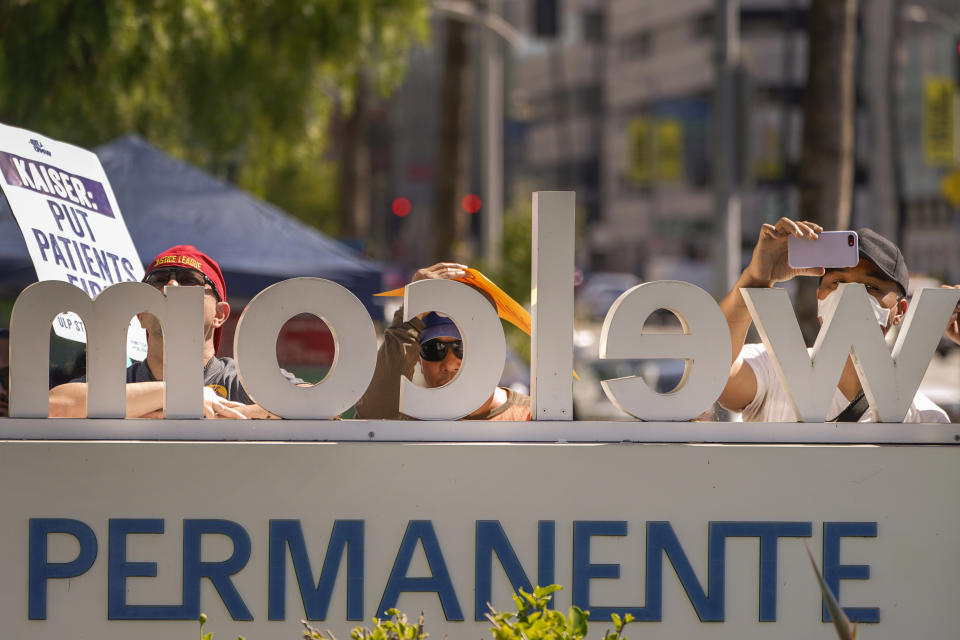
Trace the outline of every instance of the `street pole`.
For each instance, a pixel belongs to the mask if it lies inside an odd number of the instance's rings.
[[[503,213],[503,120],[504,66],[498,35],[489,29],[485,29],[483,35],[484,60],[483,67],[485,89],[483,127],[483,159],[485,167],[484,193],[482,201],[481,218],[483,233],[483,249],[486,268],[495,273],[500,267],[502,255]],[[487,12],[494,13],[494,0],[491,0],[487,5]]]
[[[741,260],[741,203],[736,184],[738,160],[740,156],[737,121],[737,86],[736,77],[740,63],[739,28],[739,0],[716,0],[717,80],[714,108],[714,125],[713,174],[715,198],[716,242],[713,258],[714,268],[714,290],[719,297],[730,291],[739,276]]]
[[[481,214],[482,218],[483,248],[485,262],[492,271],[498,268],[502,260],[503,194],[503,126],[504,68],[501,40],[514,50],[522,44],[522,34],[493,9],[502,0],[488,0],[481,7],[467,0],[435,0],[431,6],[432,12],[482,27],[483,57],[483,82],[484,90],[482,126],[482,153],[484,169],[484,182]]]

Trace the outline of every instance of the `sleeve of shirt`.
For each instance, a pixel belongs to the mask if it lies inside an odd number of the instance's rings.
[[[412,379],[419,352],[419,338],[424,325],[421,319],[415,317],[406,322],[402,322],[403,307],[395,313],[393,321],[388,328],[384,330],[383,341],[378,351],[376,368],[369,387],[356,405],[356,417],[366,419],[399,419],[400,375]]]
[[[251,398],[237,378],[234,389],[228,389],[228,399],[232,401],[247,405],[255,404],[255,401]]]
[[[921,392],[917,392],[914,399],[913,405],[916,409],[916,422],[928,424],[945,423],[949,423],[950,419],[944,410]],[[907,417],[911,417],[909,411]]]
[[[743,408],[742,412],[745,416],[757,414],[764,402],[771,386],[776,377],[770,358],[762,344],[745,344],[740,354],[742,361],[750,366],[755,375],[757,388],[756,394],[751,402]]]

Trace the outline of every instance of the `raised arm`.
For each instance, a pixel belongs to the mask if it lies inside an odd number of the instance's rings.
[[[411,380],[419,353],[419,336],[424,326],[422,320],[416,317],[406,322],[402,322],[402,308],[395,313],[393,321],[389,327],[384,330],[383,341],[378,351],[376,368],[372,379],[366,391],[356,405],[356,417],[367,419],[399,419],[400,374]]]
[[[820,276],[825,271],[821,268],[794,269],[789,266],[787,258],[787,239],[792,235],[799,238],[816,239],[823,230],[819,225],[806,221],[801,222],[782,217],[775,225],[763,225],[749,265],[740,276],[732,290],[720,301],[720,307],[727,320],[730,336],[731,360],[732,364],[727,384],[719,399],[720,404],[728,409],[738,411],[747,406],[754,398],[757,392],[757,381],[751,367],[743,362],[740,356],[752,319],[739,289],[744,288],[768,288],[779,282],[789,280],[798,275]]]
[[[87,382],[71,382],[56,387],[50,391],[49,400],[49,417],[62,417],[85,418],[87,414]],[[126,417],[131,418],[140,417],[153,412],[161,410],[163,406],[163,382],[157,381],[128,383],[126,387],[127,404]]]
[[[163,405],[164,385],[162,381],[126,383],[126,418],[159,418],[163,416]],[[83,418],[87,417],[87,398],[88,386],[86,382],[71,382],[56,387],[49,392],[49,417],[60,417]],[[244,419],[248,417],[271,417],[268,413],[257,405],[245,405],[220,398],[208,388],[204,388],[204,418],[229,418]]]

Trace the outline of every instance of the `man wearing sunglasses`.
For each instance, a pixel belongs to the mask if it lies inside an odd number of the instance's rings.
[[[223,325],[230,316],[230,307],[226,300],[225,282],[218,264],[211,258],[190,245],[177,245],[158,255],[147,268],[143,281],[161,290],[170,286],[196,286],[204,288],[204,416],[208,418],[267,418],[273,416],[253,401],[241,386],[234,361],[229,358],[220,358],[215,355],[220,343]],[[127,417],[161,417],[163,409],[163,381],[168,372],[164,371],[162,325],[154,315],[142,312],[138,317],[147,334],[148,351],[146,359],[127,368]],[[85,377],[75,381],[56,387],[50,391],[50,417],[86,417],[87,387]],[[284,372],[294,383],[303,382]]]
[[[424,313],[406,322],[402,322],[403,312],[401,308],[396,313],[392,323],[384,332],[384,339],[378,352],[377,366],[371,384],[356,406],[356,417],[367,419],[410,419],[399,412],[400,374],[412,380],[415,367],[418,362],[427,388],[441,387],[453,380],[462,364],[463,348],[461,335],[452,319],[433,312]],[[529,397],[511,389],[497,387],[489,399],[480,407],[464,419],[475,420],[524,421],[531,419]],[[454,263],[440,263],[417,271],[414,275],[413,281],[431,278],[454,279],[467,276],[466,266]]]

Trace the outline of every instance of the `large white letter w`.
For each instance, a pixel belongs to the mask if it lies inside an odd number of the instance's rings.
[[[823,422],[848,355],[852,358],[875,419],[884,422],[902,422],[915,395],[948,319],[960,296],[960,291],[952,289],[922,289],[914,298],[908,309],[903,326],[891,352],[876,322],[864,286],[857,283],[840,284],[840,300],[834,316],[822,326],[810,354],[806,349],[797,320],[786,291],[782,289],[741,289],[746,304],[799,420],[806,422]]]

